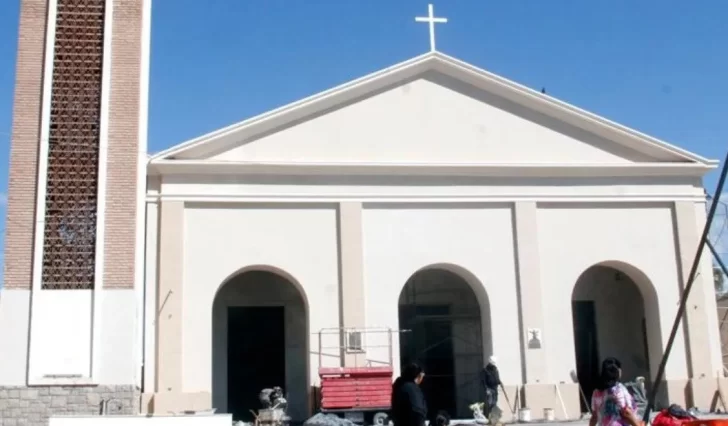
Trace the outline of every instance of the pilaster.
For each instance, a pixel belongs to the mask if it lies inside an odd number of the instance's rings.
[[[365,292],[363,278],[362,218],[362,202],[341,202],[338,209],[338,222],[340,285],[341,327],[348,332],[343,335],[343,346],[347,346],[342,357],[345,366],[363,366],[366,361],[366,353],[353,351],[348,348],[349,331],[360,330],[365,327],[365,308],[364,304]],[[362,344],[366,336],[361,334]]]
[[[538,242],[537,207],[536,202],[515,202],[514,209],[514,215],[519,298],[520,304],[519,312],[521,324],[524,378],[526,383],[545,383],[547,376],[547,362],[544,348],[542,294],[540,274],[540,266]],[[531,335],[537,332],[537,336]]]
[[[518,296],[519,300],[519,309],[524,382],[523,395],[526,404],[532,411],[532,416],[539,416],[544,408],[554,408],[557,397],[555,384],[548,384],[547,376],[548,375],[546,353],[544,348],[542,295],[538,237],[538,208],[536,202],[528,201],[514,203],[514,227],[516,246]]]
[[[159,209],[158,274],[157,309],[156,315],[157,327],[157,356],[156,363],[157,379],[156,390],[160,393],[177,393],[182,392],[182,323],[183,281],[184,203],[180,201],[161,201]]]
[[[714,300],[713,277],[709,251],[706,249],[695,277],[693,286],[687,300],[683,328],[686,332],[689,379],[689,393],[692,398],[691,405],[703,408],[709,408],[717,390],[717,378],[722,367],[714,362],[713,347],[715,342],[711,341],[710,326],[717,326],[708,315],[715,315],[716,309],[709,302]],[[697,214],[696,203],[688,201],[674,202],[674,215],[678,260],[681,274],[680,279],[680,294],[684,292],[702,231],[701,221]]]

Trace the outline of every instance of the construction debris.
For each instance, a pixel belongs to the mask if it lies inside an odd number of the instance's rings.
[[[318,413],[304,422],[303,426],[357,426],[352,421],[342,418],[334,414],[330,414]]]

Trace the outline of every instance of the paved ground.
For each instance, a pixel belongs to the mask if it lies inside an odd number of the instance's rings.
[[[550,426],[582,426],[588,424],[588,420],[556,421],[548,422],[537,420],[532,422],[524,423],[512,422],[514,423],[504,423],[504,425]],[[699,418],[704,420],[723,419],[728,419],[728,414],[704,414],[699,416]],[[460,421],[456,420],[452,420],[450,424],[454,426],[459,424],[464,425],[473,426],[476,424],[471,420]]]
[[[548,422],[540,420],[530,422],[525,423],[517,422],[507,422],[502,425],[546,426],[580,426],[588,424],[588,420],[557,421]],[[470,420],[459,420],[453,419],[450,424],[453,426],[461,425],[474,426],[478,425],[474,421]]]

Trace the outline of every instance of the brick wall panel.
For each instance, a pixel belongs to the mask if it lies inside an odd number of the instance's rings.
[[[110,117],[107,162],[107,191],[105,215],[105,259],[104,288],[133,288],[134,284],[136,230],[137,176],[137,160],[139,141],[140,85],[142,33],[142,0],[113,0],[113,19],[111,59]]]
[[[19,31],[10,157],[8,188],[8,201],[6,223],[4,274],[4,287],[9,288],[31,288],[36,194],[36,186],[42,98],[43,68],[47,14],[47,0],[22,0],[20,10]]]

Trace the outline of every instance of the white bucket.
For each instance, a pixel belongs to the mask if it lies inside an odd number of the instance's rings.
[[[531,420],[531,412],[529,408],[520,408],[518,413],[520,422],[530,422]]]
[[[555,420],[555,414],[554,409],[550,408],[544,408],[544,420],[548,422],[551,422]]]

